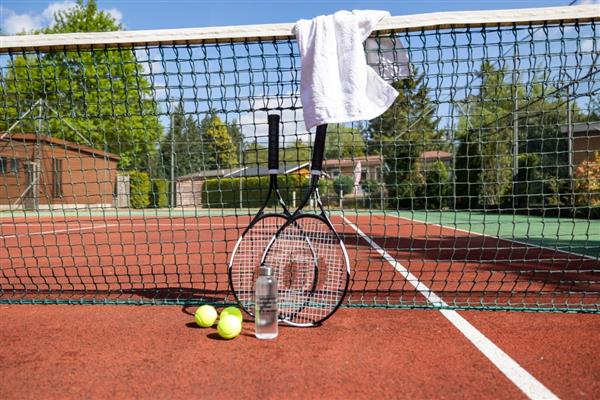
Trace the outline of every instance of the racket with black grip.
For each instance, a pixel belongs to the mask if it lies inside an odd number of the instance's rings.
[[[343,301],[348,287],[350,273],[349,260],[345,246],[335,229],[324,208],[319,192],[319,179],[321,178],[327,125],[322,125],[317,127],[311,167],[311,179],[308,192],[299,207],[274,235],[265,250],[260,264],[271,268],[278,280],[278,295],[279,319],[289,325],[305,327],[318,325],[334,314]],[[314,194],[319,214],[306,213],[303,211]]]
[[[250,316],[254,316],[254,290],[261,259],[268,243],[282,226],[291,218],[291,214],[284,201],[279,190],[277,178],[279,165],[279,129],[280,119],[279,115],[268,115],[269,136],[268,159],[269,189],[264,203],[237,241],[231,256],[228,270],[229,284],[238,303]],[[282,208],[282,213],[266,212],[264,211],[272,202],[274,196]],[[308,256],[314,260],[314,253],[309,244],[307,244]]]

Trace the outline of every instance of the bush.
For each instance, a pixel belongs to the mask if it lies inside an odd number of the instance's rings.
[[[600,206],[600,153],[596,153],[594,160],[585,160],[578,166],[573,175],[574,183],[574,187],[576,195],[576,206]]]
[[[146,208],[150,204],[150,200],[149,196],[151,188],[151,183],[148,174],[144,172],[136,171],[132,171],[129,173],[130,181],[130,206],[133,208]]]
[[[150,194],[151,206],[158,208],[163,208],[169,206],[168,185],[168,181],[165,179],[152,179],[152,190]]]
[[[240,191],[242,197],[243,207],[254,208],[259,208],[263,205],[268,192],[269,184],[269,176],[263,176],[261,177],[235,178],[216,178],[206,180],[203,186],[202,203],[203,207],[226,208],[235,208],[240,207]],[[310,178],[299,175],[278,176],[278,183],[282,197],[288,206],[292,208],[293,193],[296,192],[296,205],[299,205],[305,196],[309,186]],[[322,196],[326,196],[328,188],[328,181],[320,179],[319,190]],[[274,206],[278,203],[274,196],[268,206]]]
[[[450,191],[450,175],[448,169],[444,163],[440,161],[434,161],[425,171],[425,185],[424,192],[425,198],[421,205],[423,208],[430,209],[439,209],[447,206],[448,198]]]
[[[333,188],[336,194],[341,197],[342,194],[349,194],[353,193],[354,186],[354,182],[351,177],[347,176],[339,175],[333,182]]]

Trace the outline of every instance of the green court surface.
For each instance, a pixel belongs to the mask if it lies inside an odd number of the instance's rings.
[[[508,241],[525,243],[529,245],[543,247],[584,256],[596,258],[600,257],[600,220],[590,220],[578,218],[568,218],[533,216],[514,214],[487,213],[478,211],[410,211],[398,211],[399,217],[430,224],[434,224],[503,239]]]

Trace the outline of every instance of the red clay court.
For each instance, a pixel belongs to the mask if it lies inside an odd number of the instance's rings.
[[[274,343],[254,339],[252,321],[246,319],[242,336],[232,341],[220,340],[214,328],[200,329],[193,321],[194,304],[232,302],[226,275],[227,258],[247,218],[234,217],[138,218],[36,218],[5,220],[2,226],[2,296],[14,302],[77,303],[164,303],[170,306],[138,306],[2,305],[2,342],[9,344],[2,349],[2,391],[9,398],[37,397],[42,390],[46,398],[77,397],[159,397],[208,396],[279,397],[284,389],[287,397],[418,397],[543,398],[552,394],[562,398],[594,398],[599,392],[600,319],[594,314],[533,313],[392,309],[408,307],[457,307],[480,304],[489,307],[524,307],[575,304],[593,307],[599,300],[586,291],[563,290],[567,277],[553,282],[544,278],[556,271],[578,268],[582,271],[599,268],[591,259],[576,262],[571,255],[509,244],[503,241],[392,217],[351,215],[333,218],[347,245],[353,273],[346,306],[321,327],[309,329],[283,328]],[[535,262],[537,275],[512,274]],[[36,385],[22,384],[35,371]]]
[[[45,14],[61,9],[47,29],[54,34],[0,36],[0,399],[124,398],[529,399],[600,399],[600,155],[599,7],[589,1],[563,7],[382,16],[365,43],[365,63],[357,46],[356,67],[380,83],[387,110],[354,118],[325,118],[318,136],[305,120],[301,89],[310,74],[292,23],[179,29],[125,30],[114,13],[91,1],[46,8]],[[267,342],[255,339],[253,320],[246,315],[240,337],[222,340],[214,328],[199,328],[193,319],[196,308],[207,303],[221,309],[236,302],[228,281],[228,265],[236,241],[264,201],[266,211],[280,211],[285,202],[293,211],[306,195],[312,176],[320,176],[319,189],[329,214],[348,251],[351,281],[341,308],[319,327],[302,329],[281,325],[278,338]],[[319,298],[337,306],[340,277],[330,266],[346,264],[342,249],[332,262],[303,234],[312,254],[299,254],[309,273],[289,274],[304,298],[300,304],[280,295],[280,304],[295,303],[291,316],[324,308]],[[265,245],[253,240],[239,276],[253,277]],[[264,199],[276,173],[283,201]],[[315,146],[325,156],[324,171],[310,158]],[[321,14],[318,2],[311,2],[307,12]],[[405,12],[404,6],[388,2],[395,12]],[[218,16],[203,9],[195,17]],[[256,286],[247,285],[251,305]],[[5,7],[9,17],[22,16]]]

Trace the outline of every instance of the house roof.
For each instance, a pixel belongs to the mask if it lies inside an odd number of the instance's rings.
[[[258,176],[268,176],[268,167],[264,166],[259,166],[257,167],[246,167],[230,169],[220,169],[216,170],[202,171],[182,176],[177,179],[178,181],[195,180],[200,180],[217,177],[226,178],[251,177]],[[288,174],[296,172],[304,168],[308,168],[310,164],[306,163],[294,165],[284,165],[279,167],[279,174]]]
[[[116,161],[120,160],[119,156],[115,154],[76,143],[45,135],[38,135],[31,133],[8,133],[10,134],[5,134],[0,143],[20,142],[21,143],[35,143],[39,139],[41,143],[54,146],[59,146],[65,149],[94,156],[98,156]]]
[[[600,135],[600,121],[596,122],[590,122],[576,123],[572,124],[572,132],[577,136],[595,136]],[[563,134],[568,133],[568,125],[561,125],[560,129]]]
[[[324,169],[336,167],[354,167],[360,161],[362,166],[379,166],[383,164],[381,156],[377,155],[368,156],[356,157],[348,159],[335,159],[325,160],[323,163],[323,167]]]
[[[420,158],[425,161],[435,161],[439,160],[443,161],[447,161],[452,159],[452,154],[448,152],[444,151],[426,151],[421,154]]]

